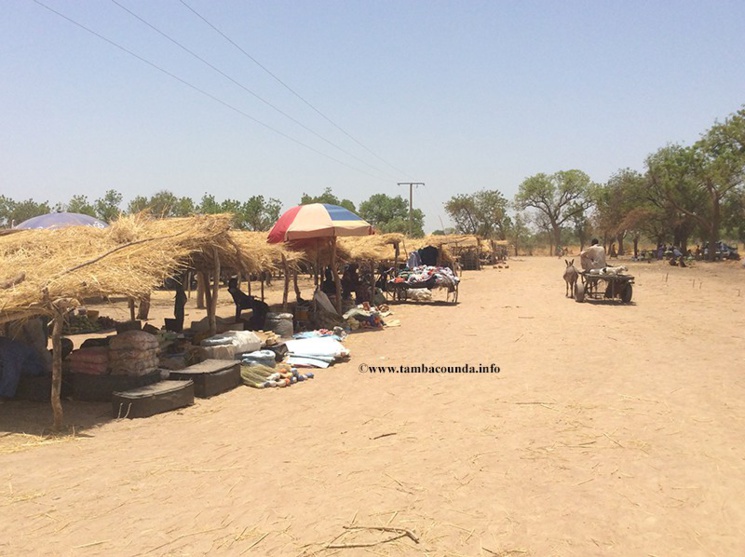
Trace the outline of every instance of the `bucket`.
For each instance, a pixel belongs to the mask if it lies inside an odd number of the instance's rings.
[[[299,322],[305,322],[309,321],[309,307],[302,307],[298,306],[295,310],[295,319]]]
[[[282,337],[291,338],[294,332],[293,323],[293,315],[289,313],[267,313],[266,322],[266,328],[274,332]]]

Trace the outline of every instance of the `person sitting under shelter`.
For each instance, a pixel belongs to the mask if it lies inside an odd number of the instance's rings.
[[[580,263],[583,270],[588,271],[594,269],[601,269],[607,267],[604,248],[599,245],[598,239],[593,239],[590,247],[580,253]]]
[[[228,291],[232,296],[236,306],[235,321],[238,322],[241,317],[242,310],[247,309],[252,309],[252,314],[247,323],[248,330],[264,330],[266,319],[269,308],[268,304],[252,296],[246,294],[239,289],[237,283],[237,278],[230,278],[228,285]]]
[[[341,280],[342,294],[342,298],[346,300],[351,299],[353,295],[358,296],[358,289],[360,284],[360,280],[358,274],[358,264],[354,263],[350,263],[345,270]]]

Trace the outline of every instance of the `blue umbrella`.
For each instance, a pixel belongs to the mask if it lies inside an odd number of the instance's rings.
[[[20,229],[58,229],[70,226],[88,226],[98,228],[107,228],[108,224],[91,216],[77,213],[60,212],[58,213],[51,213],[31,218],[17,225],[15,228]]]

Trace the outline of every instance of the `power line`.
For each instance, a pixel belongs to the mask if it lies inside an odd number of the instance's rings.
[[[126,7],[121,4],[116,0],[110,0],[110,1],[153,30],[192,56],[260,101],[328,144],[361,163],[385,175],[384,171],[372,165],[324,137],[262,97],[197,54]]]
[[[350,165],[334,157],[316,149],[284,133],[257,119],[236,107],[228,103],[190,83],[165,69],[133,52],[80,23],[60,12],[44,4],[38,0],[32,0],[33,2],[102,40],[126,53],[188,87],[258,124],[271,131],[311,151],[346,167],[369,176],[376,179],[381,179],[363,170]]]
[[[221,36],[273,78],[290,92],[337,129],[372,155],[399,173],[404,175],[410,177],[408,173],[398,168],[378,155],[337,124],[298,93],[246,51],[223,32],[190,6],[183,0],[178,1],[183,5]]]

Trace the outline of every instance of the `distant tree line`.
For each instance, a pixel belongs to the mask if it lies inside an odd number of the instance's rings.
[[[69,202],[52,206],[47,202],[37,202],[30,199],[19,202],[0,194],[0,227],[11,227],[33,217],[52,212],[63,211],[86,214],[109,223],[121,215],[132,214],[147,211],[156,218],[178,217],[199,214],[233,213],[233,226],[238,229],[260,231],[268,231],[279,217],[282,209],[282,204],[278,199],[255,195],[243,201],[232,199],[218,201],[214,195],[205,193],[200,201],[196,202],[188,197],[179,197],[166,190],[159,191],[151,197],[138,196],[131,200],[126,208],[122,207],[123,195],[115,190],[109,190],[100,198],[90,202],[85,195],[73,195]],[[409,224],[407,203],[401,196],[391,197],[384,194],[375,194],[360,204],[359,210],[347,199],[340,200],[332,192],[330,188],[326,188],[322,194],[314,197],[304,193],[299,204],[326,203],[342,206],[357,213],[382,232],[396,232],[407,233]],[[420,209],[412,211],[412,236],[423,236],[424,215]]]
[[[724,237],[741,242],[745,241],[745,107],[709,128],[694,145],[668,144],[647,157],[643,174],[627,168],[618,171],[604,184],[594,183],[586,173],[575,169],[531,176],[522,182],[514,199],[510,202],[498,190],[485,190],[470,194],[454,195],[444,206],[454,224],[454,232],[479,235],[488,238],[509,240],[516,249],[529,249],[537,243],[548,244],[551,251],[560,246],[577,242],[582,249],[592,235],[599,236],[605,245],[615,243],[618,255],[626,254],[626,242],[631,242],[635,256],[641,239],[657,244],[671,243],[685,252],[693,240],[713,245]],[[709,259],[715,256],[714,249],[708,251]]]
[[[716,122],[692,145],[668,144],[646,157],[643,173],[627,168],[619,170],[604,184],[594,183],[587,174],[577,169],[556,171],[552,174],[540,173],[523,180],[512,202],[496,189],[484,189],[475,193],[454,195],[443,205],[454,224],[453,228],[434,233],[454,232],[510,241],[515,250],[531,251],[534,246],[548,244],[550,250],[576,242],[582,249],[593,235],[602,239],[604,245],[615,244],[618,255],[625,255],[627,243],[632,243],[635,256],[641,240],[656,244],[671,243],[685,252],[692,240],[713,245],[723,238],[745,242],[745,107],[720,122]],[[220,201],[206,192],[199,202],[162,190],[151,197],[137,196],[122,209],[122,194],[109,189],[102,197],[91,202],[84,195],[73,195],[69,202],[50,206],[48,202],[16,201],[0,194],[0,227],[10,227],[29,218],[54,211],[67,211],[87,214],[109,222],[121,215],[147,210],[157,218],[230,212],[234,215],[234,227],[247,230],[268,230],[280,215],[282,204],[278,199],[255,195],[243,201],[232,199]],[[402,196],[374,194],[357,208],[350,200],[339,198],[327,187],[321,195],[303,194],[299,203],[328,203],[344,207],[358,214],[382,232],[399,232],[419,236],[424,234],[424,213],[419,209],[410,210]],[[707,251],[710,258],[715,256],[714,249]]]

